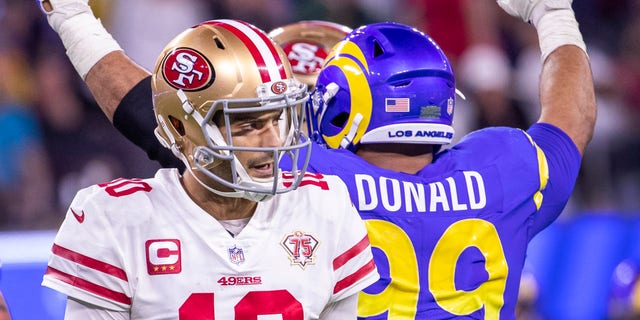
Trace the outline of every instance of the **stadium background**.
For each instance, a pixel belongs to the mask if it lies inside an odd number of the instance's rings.
[[[159,167],[117,133],[101,113],[84,85],[67,60],[57,35],[51,31],[34,0],[0,0],[0,261],[2,265],[0,285],[15,319],[62,319],[64,297],[39,285],[53,237],[75,192],[82,187],[120,177],[149,177]],[[535,307],[541,319],[609,319],[609,297],[616,284],[613,279],[628,281],[640,259],[640,70],[640,0],[575,0],[574,6],[591,57],[599,109],[599,117],[593,142],[588,147],[577,186],[568,206],[557,221],[535,238],[529,249],[526,274],[533,276],[537,291]],[[458,138],[467,132],[486,125],[507,125],[525,128],[537,117],[537,80],[540,64],[535,32],[532,28],[502,13],[492,0],[218,0],[90,0],[91,5],[128,54],[147,69],[151,69],[162,46],[177,32],[200,21],[215,18],[241,18],[267,30],[295,21],[307,19],[329,20],[353,27],[370,22],[392,20],[413,25],[429,33],[447,53],[457,74],[458,86],[467,96],[467,101],[458,101],[455,123]]]

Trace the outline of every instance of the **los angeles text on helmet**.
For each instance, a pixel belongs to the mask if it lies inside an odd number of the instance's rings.
[[[399,130],[394,132],[388,131],[388,138],[421,137],[434,137],[452,139],[453,137],[453,133],[444,131],[434,130],[418,130],[414,132],[413,130]]]
[[[375,177],[370,175],[360,174],[355,174],[355,182],[358,198],[357,205],[359,210],[375,210],[384,209],[391,212],[450,212],[483,209],[487,204],[487,190],[483,176],[478,171],[464,171],[454,176],[440,178],[436,181],[426,184],[408,181],[402,181],[382,176]]]

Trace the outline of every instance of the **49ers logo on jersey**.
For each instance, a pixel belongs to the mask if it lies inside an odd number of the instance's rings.
[[[176,274],[181,272],[181,251],[180,240],[176,239],[156,239],[154,240],[147,240],[145,244],[148,274],[150,275],[171,274]]]
[[[162,72],[165,79],[171,86],[177,89],[181,89],[187,91],[196,91],[208,87],[213,81],[215,77],[215,72],[212,67],[210,62],[199,52],[190,48],[176,48],[168,53],[164,59],[162,67]]]
[[[293,233],[285,236],[281,243],[287,252],[292,263],[298,265],[304,269],[307,264],[315,264],[315,251],[319,243],[312,235],[299,231],[294,231]]]
[[[320,71],[323,61],[327,57],[327,53],[322,45],[309,42],[293,42],[285,45],[283,48],[292,67],[292,71],[299,74],[313,74]]]

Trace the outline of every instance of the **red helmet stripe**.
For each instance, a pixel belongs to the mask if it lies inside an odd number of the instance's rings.
[[[265,34],[249,24],[234,20],[214,20],[209,23],[219,26],[231,32],[239,38],[249,50],[259,70],[262,81],[267,82],[278,80],[287,79],[283,62],[272,42]]]
[[[273,43],[274,43],[268,35],[260,30],[254,26],[245,22],[242,23],[247,26],[256,32],[257,35],[263,40],[274,59],[277,66],[279,75],[281,79],[286,79],[287,77],[286,73],[285,68],[276,48]]]

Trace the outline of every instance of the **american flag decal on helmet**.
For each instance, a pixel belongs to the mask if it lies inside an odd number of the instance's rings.
[[[254,26],[244,22],[233,20],[222,19],[220,20],[214,20],[203,23],[219,26],[229,31],[239,38],[250,51],[260,73],[263,83],[265,83],[277,80],[282,80],[287,78],[283,62],[272,40],[263,32]]]
[[[409,112],[410,110],[410,99],[408,98],[386,98],[385,101],[385,111],[388,112]]]

